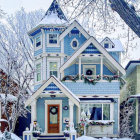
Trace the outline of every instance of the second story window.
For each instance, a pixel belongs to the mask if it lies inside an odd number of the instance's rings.
[[[58,38],[57,34],[49,34],[49,44],[57,44],[58,42]]]
[[[38,37],[36,39],[36,47],[42,46],[41,45],[41,39],[42,38]]]
[[[36,80],[37,82],[41,80],[41,63],[40,63],[36,65]]]
[[[57,72],[58,67],[57,62],[50,62],[50,76],[53,75],[56,77],[58,77],[58,70]]]

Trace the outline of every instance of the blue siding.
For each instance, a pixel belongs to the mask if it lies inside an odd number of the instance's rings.
[[[45,130],[45,100],[53,100],[55,99],[53,99],[50,97],[46,98],[46,97],[42,98],[38,98],[37,103],[37,113],[38,111],[37,116],[37,120],[39,124],[42,129],[43,133]],[[64,110],[63,107],[65,106],[69,106],[68,103],[68,98],[66,97],[56,97],[55,100],[61,100],[62,100],[62,119],[61,117],[62,121],[63,126],[62,124],[62,130],[66,129],[65,128],[65,125],[67,124],[63,123],[63,118],[65,117],[69,117],[69,108],[68,110]],[[75,115],[74,116],[74,120],[76,120],[76,115]],[[75,108],[74,110],[75,112]],[[75,113],[74,111],[74,115]]]
[[[119,110],[118,105],[118,99],[115,99],[116,103],[114,103],[114,113],[112,112],[114,115],[114,120],[115,122],[113,128],[113,132],[114,134],[118,134],[118,108]]]
[[[46,47],[46,53],[61,53],[61,47]]]
[[[39,55],[43,53],[43,49],[42,48],[38,50],[37,49],[34,53],[34,57],[35,56]]]
[[[95,95],[108,94],[120,94],[120,83],[118,82],[99,82],[95,84],[97,85],[87,84],[89,83],[77,82],[63,82],[63,84],[65,84],[73,93],[78,95],[78,94],[82,95],[89,94]]]
[[[98,52],[98,49],[92,44],[91,44],[81,53],[84,54],[101,54],[99,50]]]
[[[120,59],[120,56],[118,52],[109,52],[110,56],[111,55],[118,63]]]
[[[60,91],[60,90],[53,82],[47,86],[43,91],[53,90],[54,91]]]
[[[77,75],[78,73],[78,68],[79,68],[77,64],[73,64],[73,65],[64,70],[64,74],[67,75]]]
[[[80,37],[79,34],[71,34],[70,36],[68,35],[65,36],[64,41],[64,53],[68,55],[72,55],[75,51],[71,46],[71,42],[75,37],[77,39],[79,43],[79,47],[81,47],[81,46],[86,40],[86,39],[81,33]]]

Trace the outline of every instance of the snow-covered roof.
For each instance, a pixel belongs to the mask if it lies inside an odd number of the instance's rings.
[[[51,5],[45,14],[45,15],[39,24],[39,25],[42,24],[46,24],[44,25],[49,24],[49,25],[52,24],[64,24],[68,23],[68,21],[62,10],[59,5],[57,1],[55,0],[53,0],[52,4]]]
[[[123,46],[120,40],[118,39],[113,39],[106,37],[107,38],[114,44],[114,48],[104,48],[109,52],[124,52]],[[102,44],[102,43],[105,39],[106,38],[102,39],[97,39],[98,42]]]
[[[16,100],[18,99],[14,96],[10,94],[8,94],[7,97],[7,101],[12,102],[18,101]],[[0,93],[0,101],[3,102],[5,100],[6,94],[4,94]]]

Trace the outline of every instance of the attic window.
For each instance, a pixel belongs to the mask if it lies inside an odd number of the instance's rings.
[[[79,43],[77,39],[73,39],[71,42],[71,46],[73,49],[77,49],[77,48],[79,45]]]
[[[105,43],[104,46],[105,48],[109,48],[109,43]]]
[[[38,37],[36,39],[36,47],[39,47],[41,44],[41,39],[42,38]]]

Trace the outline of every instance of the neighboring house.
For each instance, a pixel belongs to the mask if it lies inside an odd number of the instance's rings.
[[[0,129],[2,132],[6,129],[8,129],[8,123],[4,120],[7,120],[6,116],[3,110],[2,109],[4,105],[5,97],[6,87],[5,89],[6,85],[6,82],[7,76],[5,72],[1,69],[0,70],[0,124],[1,122],[0,127],[1,125]],[[9,94],[7,95],[7,99],[9,106],[9,111],[11,111],[11,107],[13,103],[13,102],[17,100],[16,96],[16,92],[12,90],[13,88],[11,87],[11,94]],[[11,84],[12,82],[11,86],[15,87],[17,86],[17,84],[11,80]]]
[[[73,124],[76,129],[78,123],[80,123],[81,119],[89,118],[89,125],[87,129],[86,135],[97,137],[107,136],[108,137],[115,137],[119,136],[119,128],[120,84],[120,80],[123,75],[125,75],[125,71],[120,62],[120,56],[123,48],[119,40],[113,40],[107,37],[104,39],[98,41],[87,33],[83,27],[76,21],[74,21],[70,24],[58,4],[56,0],[54,0],[50,7],[41,21],[37,26],[30,31],[28,33],[33,43],[34,49],[34,57],[35,69],[36,69],[34,85],[35,93],[26,101],[25,106],[31,106],[31,125],[36,120],[42,130],[41,135],[58,134],[62,134],[65,129],[68,122],[69,122],[71,128]],[[25,140],[28,138],[26,134],[24,138]]]
[[[134,126],[133,129],[134,127],[135,138],[136,140],[140,139],[140,60],[133,60],[131,61],[127,64],[127,65],[125,69],[126,69],[126,78],[127,86],[125,88],[127,89],[124,89],[121,93],[121,102],[126,101],[124,100],[129,100],[130,103],[132,99],[133,100],[136,101],[135,111],[132,122]]]

